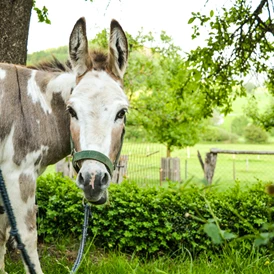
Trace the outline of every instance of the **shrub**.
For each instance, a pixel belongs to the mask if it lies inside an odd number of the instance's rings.
[[[124,252],[137,252],[141,254],[150,255],[175,252],[184,248],[195,254],[205,251],[209,254],[220,249],[221,245],[214,245],[211,240],[204,231],[204,223],[212,222],[213,216],[223,230],[241,237],[253,236],[245,247],[252,248],[255,236],[259,235],[262,224],[273,222],[273,212],[274,198],[265,193],[262,183],[242,191],[237,185],[225,192],[220,192],[214,188],[205,190],[197,186],[175,188],[174,185],[167,188],[142,188],[131,182],[126,181],[120,185],[111,185],[109,189],[110,195],[109,202],[103,206],[92,207],[93,220],[90,226],[89,234],[95,236],[95,244],[99,247],[112,249],[117,248]],[[50,175],[38,179],[38,195],[39,215],[38,219],[39,235],[52,242],[57,235],[66,235],[70,233],[81,234],[83,218],[83,211],[81,194],[72,181],[58,175],[54,176]],[[269,248],[273,251],[273,243]]]
[[[46,176],[39,177],[37,181],[37,203],[39,208],[38,211],[38,235],[39,235],[48,241],[53,241],[58,234],[62,235],[74,233],[81,234],[82,225],[81,225],[83,216],[82,195],[80,191],[72,180],[64,176],[63,178],[61,174],[57,173],[55,175],[49,174]]]
[[[255,125],[251,124],[245,128],[244,136],[246,140],[246,142],[251,143],[263,143],[267,142],[268,138],[268,136],[266,132],[261,128]]]
[[[244,134],[245,128],[246,128],[248,124],[248,120],[246,116],[238,116],[240,117],[235,117],[232,121],[231,125],[231,129],[232,133],[236,134],[240,136],[242,136]]]
[[[228,132],[224,129],[219,127],[209,126],[208,126],[203,133],[202,132],[201,139],[202,141],[211,142],[222,142],[227,141],[232,142],[232,143],[237,141],[238,137],[236,134],[232,134]]]

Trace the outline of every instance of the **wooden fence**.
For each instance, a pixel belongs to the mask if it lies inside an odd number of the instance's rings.
[[[205,161],[204,163],[200,154],[198,150],[198,158],[202,168],[204,172],[204,176],[206,180],[209,184],[211,184],[213,179],[214,173],[216,167],[217,161],[217,155],[220,154],[230,154],[237,155],[241,154],[258,155],[274,155],[274,151],[247,151],[227,150],[215,148],[211,148],[210,152],[206,153]],[[235,171],[235,166],[234,169]]]

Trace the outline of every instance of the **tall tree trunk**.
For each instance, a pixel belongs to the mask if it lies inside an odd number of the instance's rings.
[[[25,65],[27,58],[27,47],[29,28],[31,12],[33,4],[33,0],[0,0],[0,62],[19,64]]]
[[[170,146],[167,146],[166,157],[169,158],[171,157],[171,150]]]

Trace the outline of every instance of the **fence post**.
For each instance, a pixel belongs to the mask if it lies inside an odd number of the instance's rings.
[[[235,182],[236,176],[235,163],[235,157],[233,157],[233,179]],[[233,156],[234,156],[234,155],[233,154]]]
[[[217,159],[217,153],[208,152],[210,153],[206,153],[206,156],[204,166],[204,175],[206,180],[210,185],[212,182],[216,165]]]
[[[73,178],[77,175],[74,170],[72,163],[71,158],[69,155],[68,157],[66,157],[56,163],[55,168],[56,172],[58,172],[62,173],[63,176],[68,176],[69,178]]]
[[[127,172],[128,156],[129,155],[121,155],[119,160],[118,163],[116,170],[114,170],[112,178],[112,182],[117,184],[121,183],[123,179]]]
[[[168,179],[172,181],[177,181],[177,182],[181,181],[180,163],[180,159],[176,157],[177,158],[161,158],[161,173],[162,177],[159,179],[166,180]]]

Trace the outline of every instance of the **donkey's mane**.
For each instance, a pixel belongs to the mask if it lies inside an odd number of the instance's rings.
[[[30,65],[26,67],[33,69],[45,71],[56,72],[68,72],[72,71],[72,65],[70,60],[65,61],[67,62],[62,62],[58,60],[55,56],[52,56],[52,59],[48,60],[42,61],[34,65]],[[105,70],[107,66],[108,60],[108,55],[104,52],[100,50],[93,50],[89,53],[93,64],[93,68],[97,70]]]

